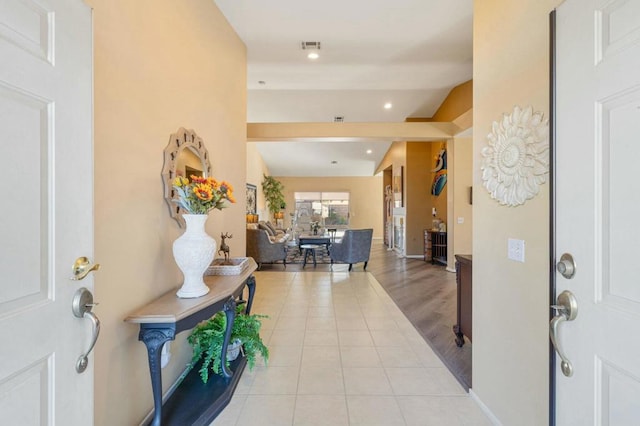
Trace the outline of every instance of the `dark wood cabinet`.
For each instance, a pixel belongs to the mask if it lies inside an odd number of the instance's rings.
[[[456,261],[457,300],[457,324],[453,326],[453,330],[456,336],[455,340],[458,347],[464,346],[464,335],[472,342],[472,255],[455,255]]]
[[[438,263],[447,266],[447,234],[448,233],[424,229],[424,260],[433,264]]]

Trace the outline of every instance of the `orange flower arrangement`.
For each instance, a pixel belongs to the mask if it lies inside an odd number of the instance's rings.
[[[207,214],[213,209],[221,209],[227,207],[226,200],[234,204],[236,201],[233,195],[233,189],[232,185],[225,181],[219,182],[212,177],[201,177],[192,175],[190,180],[180,176],[174,179],[173,186],[178,196],[173,201],[189,214]]]

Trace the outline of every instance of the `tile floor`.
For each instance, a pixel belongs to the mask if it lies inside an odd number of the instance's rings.
[[[210,426],[361,425],[434,425],[443,426],[491,424],[474,401],[465,392],[371,274],[363,272],[256,272],[257,289],[252,312],[270,315],[263,323],[262,335],[270,351],[268,367],[262,361],[251,371],[245,370],[231,402]]]

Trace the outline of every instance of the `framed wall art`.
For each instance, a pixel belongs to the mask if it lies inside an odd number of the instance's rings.
[[[246,184],[246,215],[253,215],[257,214],[257,189],[256,185]]]

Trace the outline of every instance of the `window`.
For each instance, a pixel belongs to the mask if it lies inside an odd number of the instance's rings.
[[[297,221],[297,225],[305,228],[309,227],[310,222],[317,221],[324,227],[347,228],[349,224],[349,192],[295,192],[295,213]]]

